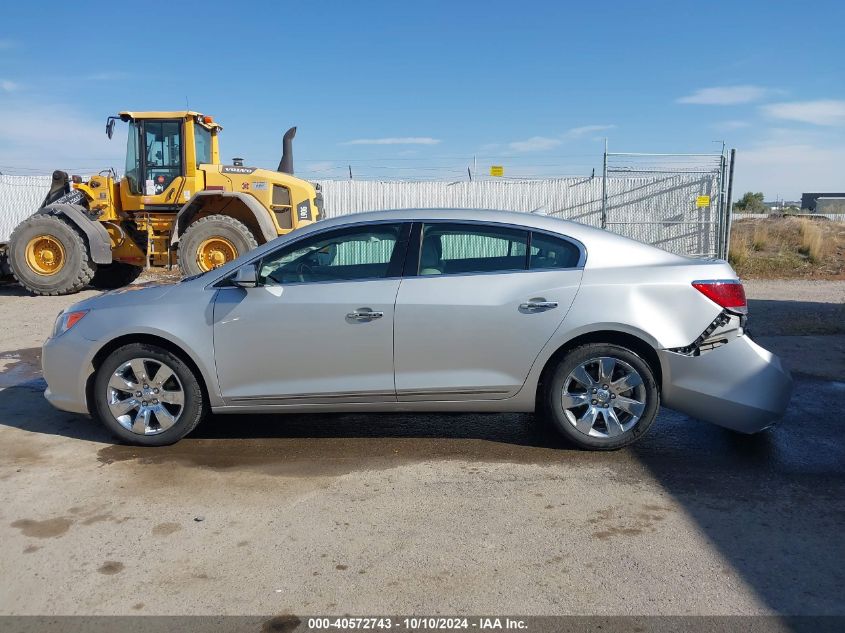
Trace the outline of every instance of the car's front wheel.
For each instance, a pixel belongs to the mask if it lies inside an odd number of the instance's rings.
[[[102,362],[95,379],[93,398],[93,413],[113,434],[128,443],[150,446],[160,446],[174,443],[192,431],[201,420],[207,408],[198,379],[188,365],[180,358],[167,350],[153,345],[136,343],[118,348]]]
[[[564,436],[579,447],[594,450],[614,450],[632,443],[644,434],[654,421],[659,407],[659,392],[652,369],[639,355],[624,347],[614,344],[592,343],[575,348],[566,354],[553,369],[546,388],[546,407],[553,423]]]

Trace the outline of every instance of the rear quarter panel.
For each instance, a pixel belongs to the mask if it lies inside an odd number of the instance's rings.
[[[567,315],[534,362],[525,384],[517,397],[532,403],[543,368],[554,353],[573,339],[586,334],[602,331],[620,332],[635,336],[656,349],[683,347],[693,342],[721,311],[720,307],[694,288],[690,282],[699,279],[736,279],[736,274],[726,262],[689,260],[667,254],[666,261],[655,261],[647,264],[611,265],[604,260],[591,267],[589,256],[580,288]]]

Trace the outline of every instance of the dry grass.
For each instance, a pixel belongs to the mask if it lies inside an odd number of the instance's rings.
[[[776,218],[740,220],[733,224],[729,260],[742,278],[786,278],[845,279],[845,225],[836,222],[798,218]]]
[[[814,263],[822,263],[833,245],[833,240],[826,239],[824,232],[818,224],[810,220],[802,219],[800,228],[801,244],[799,251],[806,256]]]
[[[751,242],[752,246],[755,251],[761,251],[765,250],[769,242],[769,233],[768,226],[764,224],[759,224],[754,227],[753,235]]]

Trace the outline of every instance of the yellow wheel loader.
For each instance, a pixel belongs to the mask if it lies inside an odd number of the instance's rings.
[[[30,291],[43,296],[75,293],[87,285],[105,289],[123,286],[135,279],[145,266],[171,266],[176,258],[183,276],[198,274],[220,266],[260,244],[320,219],[322,212],[322,195],[313,184],[293,176],[292,142],[297,128],[288,129],[283,138],[283,153],[277,171],[246,167],[241,159],[234,159],[232,165],[221,165],[218,138],[222,127],[210,117],[191,111],[166,112],[122,112],[107,119],[106,132],[111,139],[117,119],[129,124],[125,171],[119,181],[112,169],[84,180],[61,171],[54,172],[51,188],[39,210],[14,229],[7,248],[8,264],[17,280]]]

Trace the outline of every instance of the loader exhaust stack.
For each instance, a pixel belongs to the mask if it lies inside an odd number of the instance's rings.
[[[281,159],[277,171],[293,175],[294,172],[293,165],[293,158],[292,141],[295,136],[297,128],[292,126],[283,136],[283,150]]]

